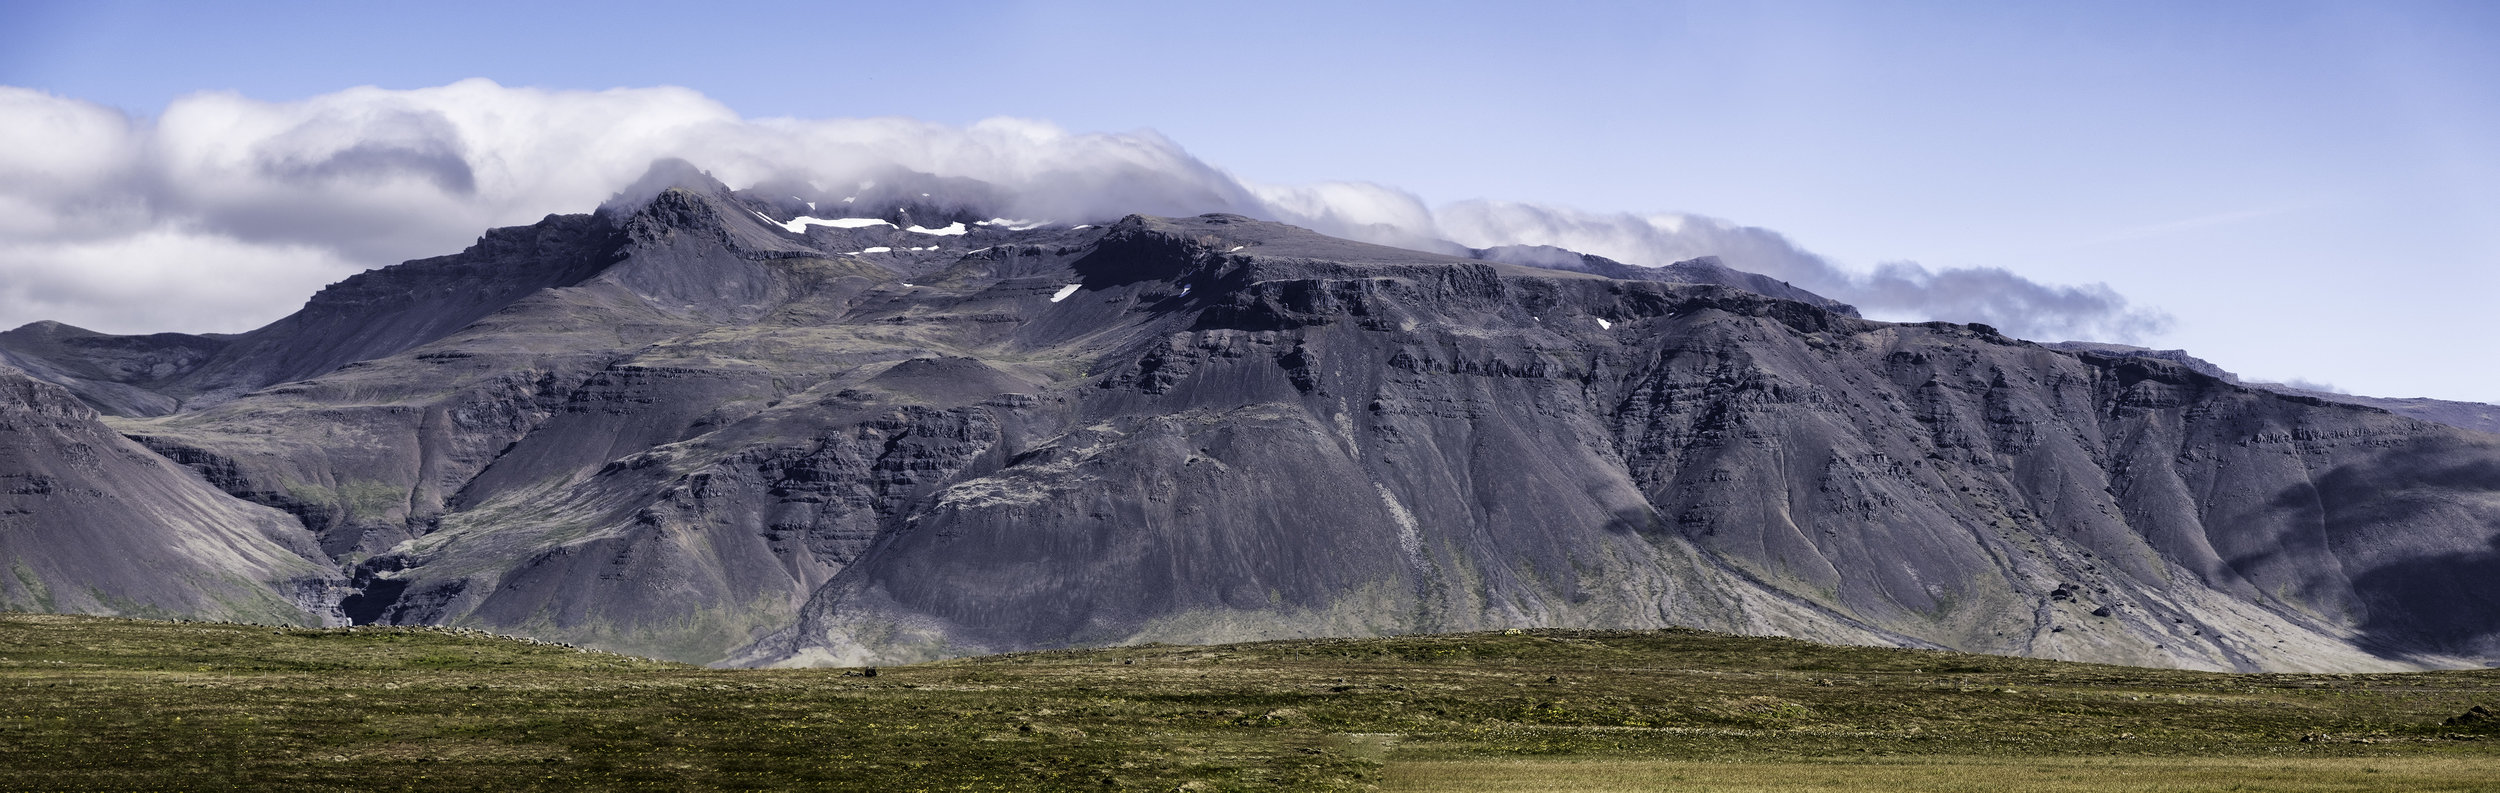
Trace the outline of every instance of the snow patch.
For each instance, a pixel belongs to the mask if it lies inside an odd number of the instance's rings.
[[[885,253],[890,252],[892,248],[884,246],[863,248],[859,253]]]
[[[1227,253],[1236,252],[1243,250],[1246,246],[1237,245],[1227,251]]]
[[[1051,296],[1050,300],[1054,303],[1060,302],[1071,296],[1079,290],[1081,286],[1080,284],[1070,284],[1064,286]]]
[[[930,229],[916,225],[908,227],[904,230],[914,233],[943,236],[956,236],[966,234],[968,230],[963,222],[954,222],[945,227],[937,229]]]
[[[1070,230],[1079,230],[1088,229],[1094,227],[1090,224],[1081,225],[1075,226]]]
[[[1603,318],[1597,318],[1596,322],[1600,325],[1601,329],[1611,329],[1613,323]]]
[[[803,223],[811,225],[824,225],[837,228],[860,228],[876,226],[893,226],[890,222],[876,218],[850,218],[822,219],[810,217],[795,218],[791,223]]]
[[[797,217],[787,222],[775,221],[759,212],[754,212],[758,217],[794,233],[805,233],[807,226],[818,225],[844,229],[861,228],[881,225],[892,226],[888,221],[874,218],[839,218],[829,219],[806,216]]]
[[[1027,476],[994,476],[971,480],[948,487],[938,495],[939,506],[963,509],[991,508],[1043,503],[1056,493]]]
[[[974,225],[1003,227],[1012,231],[1027,231],[1046,225],[1051,221],[1043,220],[1022,220],[1002,218],[993,218],[985,221],[979,221]]]

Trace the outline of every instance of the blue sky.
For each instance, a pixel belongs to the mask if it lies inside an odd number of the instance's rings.
[[[1271,3],[1245,8],[1119,3],[750,4],[697,10],[684,4],[0,3],[0,82],[151,117],[184,95],[225,90],[268,103],[308,99],[363,85],[415,90],[483,76],[505,86],[568,90],[682,85],[751,119],[901,116],[959,126],[998,115],[1045,120],[1075,132],[1152,130],[1226,172],[1263,183],[1373,182],[1437,203],[1483,198],[1612,211],[1691,212],[1770,229],[1848,269],[1911,260],[1933,268],[2000,267],[2048,284],[2103,284],[2173,321],[2143,344],[2185,348],[2255,378],[2304,378],[2363,393],[2500,401],[2488,314],[2500,283],[2500,3]]]

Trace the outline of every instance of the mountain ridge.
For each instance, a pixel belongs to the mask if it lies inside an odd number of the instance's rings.
[[[1692,282],[1608,277],[1604,259],[1522,266],[1551,252],[1475,251],[1473,259],[1366,245],[1240,216],[1132,217],[1098,227],[954,217],[936,229],[891,216],[835,225],[776,220],[792,208],[658,170],[647,199],[489,233],[468,251],[349,278],[271,328],[229,337],[164,338],[145,348],[205,352],[157,369],[71,352],[60,329],[0,334],[0,352],[75,382],[24,391],[18,403],[113,402],[132,413],[67,419],[186,468],[202,499],[291,521],[272,530],[334,598],[295,619],[469,625],[681,660],[752,665],[887,662],[1040,647],[1522,627],[1694,627],[1852,642],[2223,669],[2375,669],[2471,665],[2499,654],[2500,439],[2323,398],[2251,388],[2177,360],[2112,349],[2055,349],[1964,324],[1873,322],[1838,303],[1761,294],[1767,280],[1697,261],[1663,272]],[[63,504],[30,497],[20,522],[50,520]],[[44,574],[122,586],[107,570]],[[56,442],[1,434],[0,450]]]

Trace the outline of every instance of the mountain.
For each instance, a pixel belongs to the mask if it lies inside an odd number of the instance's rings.
[[[2275,392],[2375,408],[2425,421],[2486,433],[2500,433],[2500,405],[2424,398],[2382,398],[2319,390],[2269,382],[2244,383],[2238,375],[2181,350],[2154,350],[2126,345],[2071,341],[2046,344],[2053,349],[2148,357],[2177,363],[2204,374],[2236,384],[2244,384]]]
[[[95,411],[64,389],[0,367],[0,565],[0,609],[324,624],[335,610],[344,576],[307,542],[295,520],[280,511],[233,498],[209,486],[198,474],[163,458],[102,426]]]
[[[113,445],[127,466],[80,470],[89,492],[169,494],[120,500],[110,531],[298,607],[291,619],[468,625],[677,660],[746,665],[878,663],[1030,648],[1547,626],[1703,628],[1824,640],[2196,668],[2353,670],[2475,665],[2500,656],[2500,436],[2244,383],[2139,350],[2043,347],[1976,325],[1877,322],[1803,290],[1700,260],[1654,271],[1542,248],[1434,254],[1357,243],[1241,216],[1137,217],[1092,226],[982,218],[977,206],[855,203],[831,220],[788,190],[739,193],[675,164],[595,212],[490,232],[468,251],[352,276],[272,326],[239,335],[118,337],[41,324],[0,335],[41,431],[1,435],[0,478],[53,465],[65,444]],[[127,613],[113,598],[163,581],[80,549],[89,504],[51,492],[15,494],[0,548],[44,590],[102,593],[45,610]],[[252,555],[199,550],[205,526]],[[202,615],[151,589],[155,609]]]
[[[2372,407],[2430,422],[2487,433],[2500,433],[2500,405],[2424,398],[2384,398],[2274,386],[2269,389],[2307,395],[2325,400]]]

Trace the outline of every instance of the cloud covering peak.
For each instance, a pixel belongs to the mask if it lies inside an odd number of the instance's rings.
[[[1600,213],[1514,202],[1470,201],[1434,208],[1410,193],[1374,184],[1259,185],[1236,178],[1154,132],[1075,134],[1045,122],[999,118],[958,127],[908,119],[747,119],[699,93],[679,88],[549,91],[472,80],[417,90],[352,89],[296,102],[264,102],[224,92],[186,95],[152,119],[26,89],[0,86],[0,328],[48,318],[110,332],[241,331],[283,316],[322,285],[365,269],[456,250],[487,228],[531,222],[548,213],[587,211],[625,189],[660,159],[683,158],[733,186],[790,185],[875,206],[900,190],[929,191],[999,216],[1099,222],[1130,213],[1185,215],[1222,211],[1275,219],[1342,236],[1430,250],[1507,245],[1552,245],[1650,266],[1706,255],[1860,306],[1874,317],[1989,322],[2019,336],[2129,339],[2158,330],[2161,318],[2133,308],[2105,286],[2043,286],[1997,268],[1934,271],[1902,262],[1856,273],[1807,252],[1775,232],[1695,215]]]

